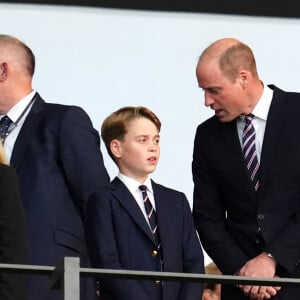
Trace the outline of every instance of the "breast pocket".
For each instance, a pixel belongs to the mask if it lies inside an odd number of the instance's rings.
[[[71,233],[64,230],[58,229],[54,229],[54,235],[55,241],[57,244],[70,249],[78,253],[78,254],[86,256],[86,249],[84,240],[77,236]]]

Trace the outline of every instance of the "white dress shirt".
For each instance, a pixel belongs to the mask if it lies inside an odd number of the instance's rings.
[[[145,185],[147,188],[147,194],[152,205],[155,211],[156,207],[155,204],[154,195],[150,178],[148,177],[143,184],[129,177],[124,175],[119,172],[118,177],[125,185],[131,193],[136,201],[142,212],[150,228],[150,225],[148,217],[146,212],[144,203],[141,190],[139,188],[140,185]]]
[[[36,90],[32,90],[30,93],[18,102],[10,109],[6,115],[11,119],[12,123],[9,128],[8,132],[8,136],[6,138],[3,146],[8,162],[10,162],[12,153],[14,146],[15,142],[24,122],[33,104],[33,99],[36,93]],[[0,115],[0,119],[5,116],[4,115]]]

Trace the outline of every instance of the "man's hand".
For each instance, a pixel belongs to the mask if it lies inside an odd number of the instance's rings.
[[[276,270],[276,261],[265,252],[264,252],[256,257],[248,261],[236,274],[240,276],[255,277],[261,277],[274,278]],[[258,300],[269,299],[277,294],[281,287],[266,286],[257,286],[243,285],[239,286],[245,295],[250,296],[250,299],[254,299]]]

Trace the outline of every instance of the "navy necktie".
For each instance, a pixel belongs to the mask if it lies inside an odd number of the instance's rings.
[[[255,137],[256,136],[254,127],[252,123],[252,121],[254,117],[255,116],[251,114],[245,116],[245,126],[243,131],[242,140],[242,146],[246,164],[249,174],[250,177],[253,183],[256,192],[259,186],[259,164],[257,156]]]
[[[148,218],[152,233],[158,249],[160,248],[160,240],[158,227],[156,213],[151,203],[147,193],[147,187],[144,185],[139,186],[140,191],[141,190],[145,208]]]
[[[4,116],[0,121],[0,138],[2,143],[4,143],[5,140],[9,132],[8,131],[9,127],[12,122],[10,118],[8,116]]]
[[[161,270],[165,269],[164,268],[164,265],[163,256],[160,237],[159,232],[157,220],[156,213],[151,203],[147,193],[147,188],[144,184],[138,187],[141,190],[145,208],[146,212],[149,222],[154,239],[156,244],[157,250],[152,251],[152,255],[153,257],[157,257],[157,255],[160,259]],[[161,281],[157,281],[158,284]]]

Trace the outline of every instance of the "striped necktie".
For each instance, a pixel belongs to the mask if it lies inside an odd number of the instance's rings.
[[[144,185],[142,185],[138,187],[141,190],[142,194],[142,196],[146,212],[148,218],[152,233],[158,249],[161,247],[161,243],[160,240],[158,227],[156,213],[151,203],[147,193],[147,187]]]
[[[259,186],[259,164],[257,156],[255,137],[256,136],[254,127],[252,123],[252,121],[254,117],[254,115],[250,114],[245,116],[245,126],[243,131],[242,140],[242,146],[246,164],[249,174],[254,186],[255,191],[257,191]]]

